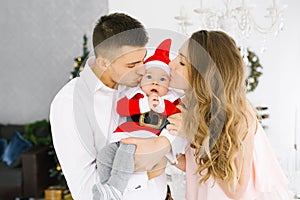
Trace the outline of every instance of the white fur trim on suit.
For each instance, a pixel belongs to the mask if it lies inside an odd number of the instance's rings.
[[[139,99],[139,105],[141,114],[142,113],[149,112],[150,110],[150,108],[148,98],[145,94],[144,97]]]

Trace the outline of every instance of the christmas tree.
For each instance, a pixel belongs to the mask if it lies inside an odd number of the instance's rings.
[[[83,70],[85,63],[86,59],[88,58],[89,52],[87,46],[87,38],[85,34],[83,37],[83,52],[82,56],[76,57],[74,59],[74,68],[72,72],[71,71],[70,79],[72,79],[78,76],[79,73]],[[65,179],[59,162],[54,148],[53,149],[53,145],[51,145],[48,154],[54,157],[55,165],[55,167],[50,169],[49,171],[50,175],[50,177],[56,177],[56,178],[61,184],[66,185]]]
[[[66,181],[65,181],[63,173],[59,162],[54,148],[52,144],[50,147],[50,149],[48,153],[49,155],[54,157],[55,167],[50,169],[49,172],[50,173],[50,177],[56,177],[57,181],[58,180],[60,184],[65,185],[66,185]]]

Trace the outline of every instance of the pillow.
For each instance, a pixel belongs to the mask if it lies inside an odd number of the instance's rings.
[[[28,140],[24,139],[20,133],[18,132],[17,131],[10,141],[5,150],[3,156],[3,160],[8,166],[12,166],[16,160],[20,157],[21,153],[27,150],[32,147],[32,145]]]
[[[0,161],[2,161],[3,155],[7,145],[7,140],[3,138],[0,138]]]

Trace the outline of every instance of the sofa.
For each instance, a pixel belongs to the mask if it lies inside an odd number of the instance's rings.
[[[32,197],[36,198],[43,197],[43,192],[47,187],[51,185],[56,184],[55,178],[50,178],[49,173],[49,169],[55,166],[54,158],[48,154],[50,146],[48,145],[39,145],[33,144],[32,146],[21,153],[16,160],[13,165],[9,166],[5,162],[1,161],[0,164],[0,200],[6,200],[18,198],[23,199],[27,198]],[[25,132],[25,125],[12,125],[10,124],[6,125],[0,124],[0,139],[7,141],[12,141],[12,139],[16,134],[17,131],[22,137]],[[52,134],[48,131],[47,133],[39,131],[39,135],[45,136],[45,134]]]

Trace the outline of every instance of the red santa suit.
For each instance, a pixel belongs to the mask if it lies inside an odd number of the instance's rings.
[[[158,129],[147,126],[140,125],[139,121],[133,120],[128,122],[125,118],[129,117],[136,116],[149,112],[151,110],[148,102],[148,98],[146,94],[142,91],[140,86],[127,89],[125,97],[121,98],[117,103],[117,113],[123,118],[123,122],[118,126],[112,135],[112,140],[117,141],[122,138],[131,137],[154,137],[159,136],[161,132],[166,130],[162,129]],[[170,88],[167,94],[159,98],[159,105],[156,106],[154,111],[161,114],[165,118],[176,113],[178,113],[181,111],[176,107],[180,102],[180,98],[184,95],[183,91],[178,89]]]
[[[124,97],[118,101],[117,106],[117,111],[120,116],[124,116],[133,118],[135,116],[140,116],[142,113],[140,107],[140,103],[144,102],[139,100],[143,98],[144,98],[144,94],[140,93],[135,94],[130,100],[128,97]],[[150,131],[156,135],[159,136],[161,129],[157,129],[149,126],[140,125],[139,121],[134,120],[136,121],[128,121],[118,126],[116,130],[113,132],[130,132],[138,130],[143,130]],[[163,112],[160,113],[162,117],[166,118],[167,117],[173,114],[181,112],[180,111],[176,106],[179,104],[180,100],[178,99],[173,102],[170,101],[162,98],[162,102],[159,104],[164,104],[164,106],[162,105],[157,105],[159,106],[163,106],[164,108]]]

